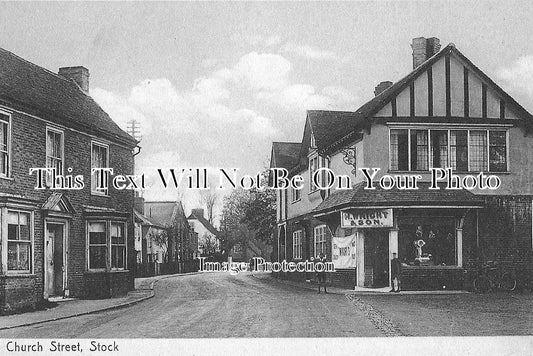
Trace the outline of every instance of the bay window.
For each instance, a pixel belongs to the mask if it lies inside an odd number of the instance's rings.
[[[433,129],[390,129],[390,171],[425,171],[431,168],[451,168],[458,172],[507,172],[507,130],[493,130],[463,129],[459,130]]]

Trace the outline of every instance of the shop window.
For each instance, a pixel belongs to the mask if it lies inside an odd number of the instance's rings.
[[[10,173],[9,170],[10,166],[9,162],[10,158],[10,153],[9,140],[10,128],[9,121],[10,117],[6,114],[0,113],[0,177],[8,177]]]
[[[125,223],[120,222],[98,221],[90,221],[87,228],[88,232],[88,266],[89,270],[106,270],[108,265],[113,269],[126,269],[126,228]]]
[[[321,225],[314,228],[314,252],[315,257],[319,256],[321,253],[325,255],[326,255],[326,236],[327,226],[325,225]]]
[[[302,232],[303,231],[299,230],[293,233],[293,259],[301,259],[302,257]]]
[[[416,223],[416,219],[412,219],[414,222],[405,223],[399,224],[398,256],[401,262],[414,266],[452,266],[457,265],[456,256],[456,238],[455,227],[453,218],[443,218],[441,217],[431,222],[427,221]]]
[[[8,254],[7,267],[8,271],[12,271],[20,273],[30,273],[32,266],[32,241],[30,219],[31,214],[17,211],[8,211],[7,216],[8,233],[7,238],[7,256]]]

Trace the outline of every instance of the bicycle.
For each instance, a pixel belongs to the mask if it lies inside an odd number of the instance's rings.
[[[503,269],[500,264],[494,261],[489,261],[481,267],[481,270],[473,281],[473,287],[475,292],[480,293],[487,293],[492,291],[497,288],[507,291],[511,291],[515,290],[517,283],[514,273]]]

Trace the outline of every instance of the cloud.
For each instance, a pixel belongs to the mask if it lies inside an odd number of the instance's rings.
[[[281,56],[276,54],[259,54],[256,52],[252,52],[241,57],[237,64],[233,68],[231,72],[236,80],[247,85],[253,90],[274,90],[283,88],[287,85],[288,75],[291,70],[291,64],[288,60]]]
[[[528,55],[519,57],[510,67],[506,68],[501,68],[496,74],[503,80],[512,88],[516,89],[528,95],[533,96],[533,55]]]
[[[306,45],[300,45],[288,42],[280,48],[281,53],[288,53],[293,54],[306,59],[325,61],[340,61],[341,57],[334,52],[333,51],[320,49],[312,46]]]
[[[271,47],[280,44],[282,40],[280,36],[276,35],[267,36],[247,34],[248,35],[237,34],[232,35],[232,41],[239,43],[244,43],[249,45],[253,47]]]

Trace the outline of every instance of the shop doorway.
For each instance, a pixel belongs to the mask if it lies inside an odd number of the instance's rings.
[[[365,269],[364,284],[367,287],[379,288],[389,286],[389,231],[385,229],[365,229],[364,236],[364,265]]]
[[[55,223],[47,222],[46,226],[45,245],[45,279],[44,294],[45,298],[64,296],[66,276],[65,259],[65,223]]]

